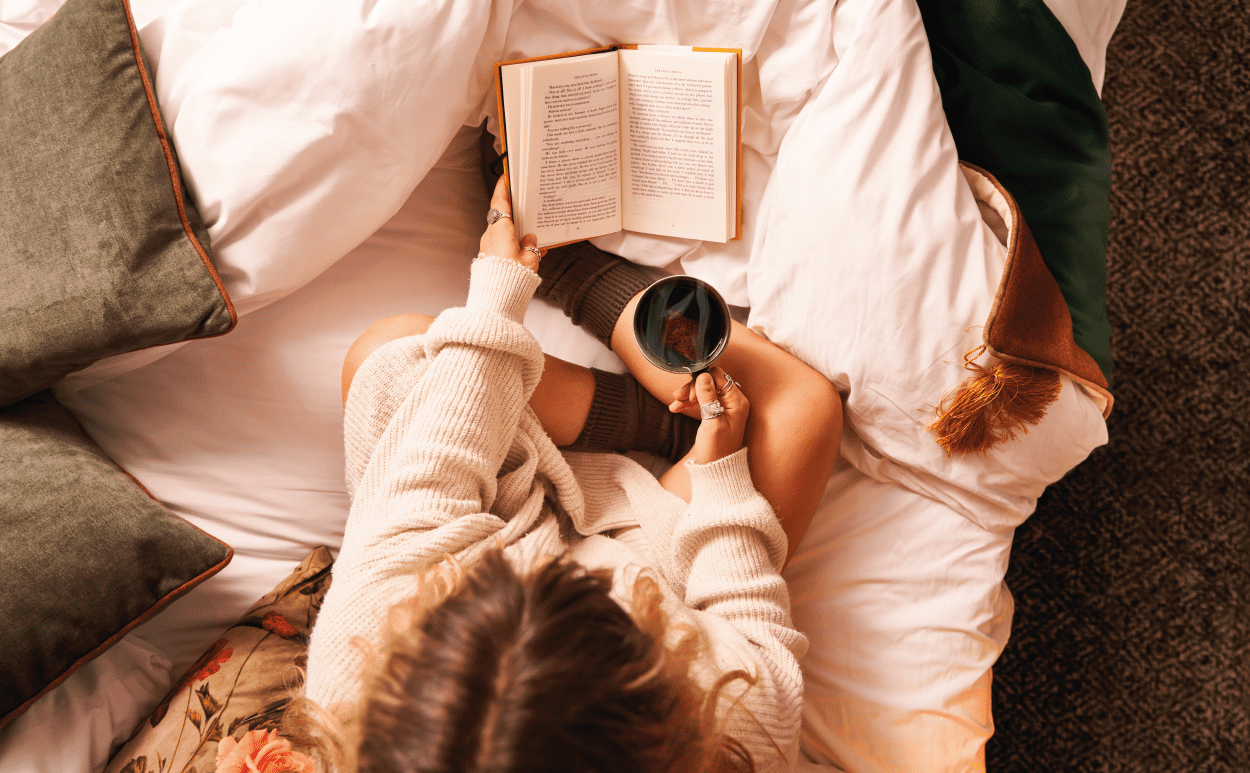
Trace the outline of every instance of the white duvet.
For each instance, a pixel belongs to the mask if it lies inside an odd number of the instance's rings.
[[[741,47],[745,54],[744,239],[725,246],[625,234],[598,240],[605,249],[709,279],[736,305],[750,308],[749,323],[821,369],[844,393],[848,419],[844,452],[816,519],[788,570],[796,621],[810,637],[802,762],[850,771],[983,770],[984,743],[991,733],[990,671],[1010,631],[1012,602],[1003,582],[1014,527],[1030,514],[1040,492],[1106,439],[1099,407],[1071,383],[1041,426],[983,458],[948,460],[923,432],[932,390],[959,379],[960,355],[975,344],[1002,267],[1002,245],[984,223],[955,163],[917,10],[911,0],[780,0],[776,3],[680,0],[584,5],[563,0],[413,2],[406,0],[141,0],[133,6],[185,175],[208,226],[219,269],[242,319],[229,336],[111,358],[66,379],[56,392],[102,447],[174,511],[235,547],[234,563],[54,690],[0,734],[0,771],[98,770],[180,671],[315,545],[338,547],[345,511],[337,372],[347,346],[375,317],[409,311],[432,313],[462,300],[486,205],[473,126],[493,119],[492,62],[619,41]],[[1124,2],[1051,1],[1100,85],[1103,54]],[[585,364],[619,369],[615,358],[551,307],[535,301],[526,320],[548,352]],[[0,50],[6,50],[50,16],[58,0],[1,0]]]

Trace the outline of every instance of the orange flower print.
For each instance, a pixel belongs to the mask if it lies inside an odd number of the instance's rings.
[[[215,642],[201,659],[192,682],[201,681],[217,673],[222,665],[228,661],[233,653],[233,649],[226,646],[229,642],[223,638]]]
[[[215,773],[317,773],[316,764],[311,757],[292,750],[289,741],[278,736],[276,731],[252,730],[237,741],[229,736],[222,739],[217,748]]]
[[[271,611],[265,614],[262,620],[262,627],[267,630],[285,639],[289,639],[297,636],[299,632],[292,624],[288,622],[284,616],[276,612]]]
[[[192,683],[206,679],[219,671],[222,664],[228,661],[233,652],[232,648],[226,647],[229,643],[227,639],[223,638],[218,640],[186,671],[181,679],[173,686],[153,712],[149,720],[152,727],[156,727],[163,719],[167,713],[171,701],[183,688]]]

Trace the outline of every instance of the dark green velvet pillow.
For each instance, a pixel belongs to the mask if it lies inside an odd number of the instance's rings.
[[[234,554],[229,547],[167,511],[97,447],[72,416],[45,391],[0,411],[0,598],[0,728],[7,724],[38,698],[172,600],[223,568]]]
[[[226,332],[234,325],[235,315],[210,259],[206,231],[184,190],[172,146],[166,136],[139,47],[139,40],[125,0],[68,0],[55,16],[0,59],[0,278],[0,407],[25,398],[72,371],[108,355]]]
[[[1089,70],[1065,29],[1041,0],[918,0],[933,56],[933,64],[944,108],[960,158],[990,172],[1015,198],[1045,262],[1064,297],[1071,315],[1074,341],[1095,360],[1109,384],[1112,376],[1110,328],[1106,307],[1106,248],[1110,217],[1111,168],[1107,117]]]

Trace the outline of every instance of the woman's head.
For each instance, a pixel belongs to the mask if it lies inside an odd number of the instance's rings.
[[[665,646],[667,624],[655,581],[643,574],[632,590],[632,616],[610,597],[611,579],[566,560],[547,563],[523,578],[496,552],[491,552],[471,570],[448,581],[450,593],[440,602],[415,598],[409,610],[398,610],[396,631],[367,694],[359,725],[358,770],[371,772],[398,771],[429,773],[503,773],[517,771],[593,773],[724,770],[753,767],[742,746],[716,732],[715,699],[698,688],[688,673],[699,646],[693,630],[672,647]]]

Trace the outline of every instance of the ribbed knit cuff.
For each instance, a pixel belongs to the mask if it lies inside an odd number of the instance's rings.
[[[698,464],[693,459],[687,462],[691,482],[692,500],[697,499],[715,508],[727,508],[747,503],[760,496],[756,490],[751,479],[747,456],[747,448],[743,447],[736,452],[719,460],[706,464]]]
[[[519,263],[497,256],[485,256],[472,262],[470,285],[465,307],[474,310],[497,312],[516,322],[522,322],[529,302],[542,280],[538,275]]]
[[[634,450],[657,454],[674,464],[684,456],[694,444],[699,422],[682,414],[675,414],[643,388],[631,374],[618,374],[590,368],[595,384],[595,391],[583,429],[574,442],[564,447],[571,450],[628,452]]]
[[[612,332],[624,308],[634,296],[651,284],[650,276],[641,268],[616,255],[602,251],[588,241],[551,249],[543,258],[538,271],[543,281],[536,295],[556,303],[573,322],[590,332],[609,348]]]
[[[574,449],[599,450],[605,449],[622,453],[633,449],[638,426],[637,401],[632,380],[626,374],[617,374],[592,368],[591,372],[595,382],[595,392],[583,431],[569,448]]]

